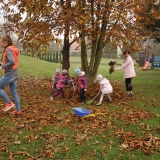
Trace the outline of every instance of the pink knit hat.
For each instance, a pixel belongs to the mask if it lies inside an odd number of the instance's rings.
[[[63,69],[61,73],[63,74],[61,75],[68,75],[68,71],[65,69]]]

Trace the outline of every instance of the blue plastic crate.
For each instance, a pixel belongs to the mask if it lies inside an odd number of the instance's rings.
[[[84,108],[78,107],[74,108],[72,108],[72,109],[77,116],[81,116],[81,117],[89,115],[92,111],[89,110]]]
[[[152,68],[160,68],[160,62],[152,62]]]

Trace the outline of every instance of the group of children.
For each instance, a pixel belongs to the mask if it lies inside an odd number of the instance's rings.
[[[62,96],[63,99],[64,97],[64,89],[67,84],[72,84],[75,92],[74,79],[73,81],[72,77],[68,77],[68,71],[65,69],[63,69],[60,73],[60,69],[58,68],[57,68],[52,78],[53,83],[52,86],[51,93],[53,93],[53,94],[50,98],[50,100],[54,100],[54,98],[61,94]],[[99,94],[101,94],[99,102],[95,105],[101,105],[103,100],[104,95],[108,95],[109,102],[112,102],[112,100],[109,94],[113,92],[113,88],[108,80],[105,78],[100,74],[95,78],[94,83],[99,83],[100,87],[99,92]],[[86,75],[84,71],[78,67],[77,67],[74,72],[77,78],[77,83],[80,89],[79,94],[79,102],[81,103],[85,103],[86,97],[85,98],[85,93],[87,89],[88,85],[87,84],[87,79]]]

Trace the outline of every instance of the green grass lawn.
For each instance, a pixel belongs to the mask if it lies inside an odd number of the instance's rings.
[[[71,108],[79,106],[79,104],[72,101],[79,95],[75,95],[71,92],[72,88],[66,88],[66,91],[68,98],[63,101],[62,102],[61,97],[57,98],[52,102],[49,101],[50,94],[49,90],[51,81],[49,79],[53,76],[55,69],[60,67],[60,64],[52,63],[25,56],[19,56],[19,74],[20,78],[18,84],[18,90],[21,100],[23,115],[22,117],[13,117],[0,111],[0,159],[5,160],[49,160],[53,159],[62,160],[119,160],[160,160],[160,75],[160,70],[156,69],[144,71],[141,70],[141,67],[135,67],[137,74],[132,83],[134,94],[134,98],[125,97],[125,88],[123,76],[123,70],[115,72],[109,75],[109,68],[108,64],[111,60],[116,61],[121,64],[124,60],[120,59],[107,59],[103,58],[97,74],[100,73],[108,79],[114,84],[115,89],[112,95],[114,100],[116,101],[111,104],[105,99],[102,106],[98,107],[95,104],[99,98],[90,105],[81,106],[90,109],[94,113],[103,113],[103,115],[87,118],[83,121],[77,116],[73,112]],[[80,66],[80,57],[71,57],[70,61],[71,63],[70,74],[73,75],[75,67]],[[92,96],[95,95],[98,88],[89,87],[86,93],[88,101]],[[5,101],[0,100],[1,109],[3,108],[4,102]],[[140,74],[146,74],[149,78],[144,77]],[[9,93],[8,89],[6,88],[7,93]]]
[[[30,57],[20,55],[19,58],[19,72],[21,76],[40,76],[51,77],[54,73],[56,69],[56,68],[60,68],[62,66],[58,63],[50,63],[45,61]],[[112,60],[112,61],[116,61],[121,64],[123,61],[122,59],[110,59],[102,58],[101,64],[102,64],[99,68],[99,72],[104,72],[105,74],[105,76],[109,76],[108,69],[108,63]],[[80,67],[81,65],[80,61],[80,57],[70,57],[71,68],[70,69],[70,74],[73,74],[76,67]]]

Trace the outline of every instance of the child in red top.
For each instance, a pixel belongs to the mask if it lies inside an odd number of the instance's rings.
[[[86,99],[85,94],[86,89],[87,91],[87,79],[86,75],[84,71],[81,71],[81,69],[77,67],[75,70],[75,73],[77,77],[78,85],[80,87],[80,91],[79,95],[80,103],[84,103]]]

